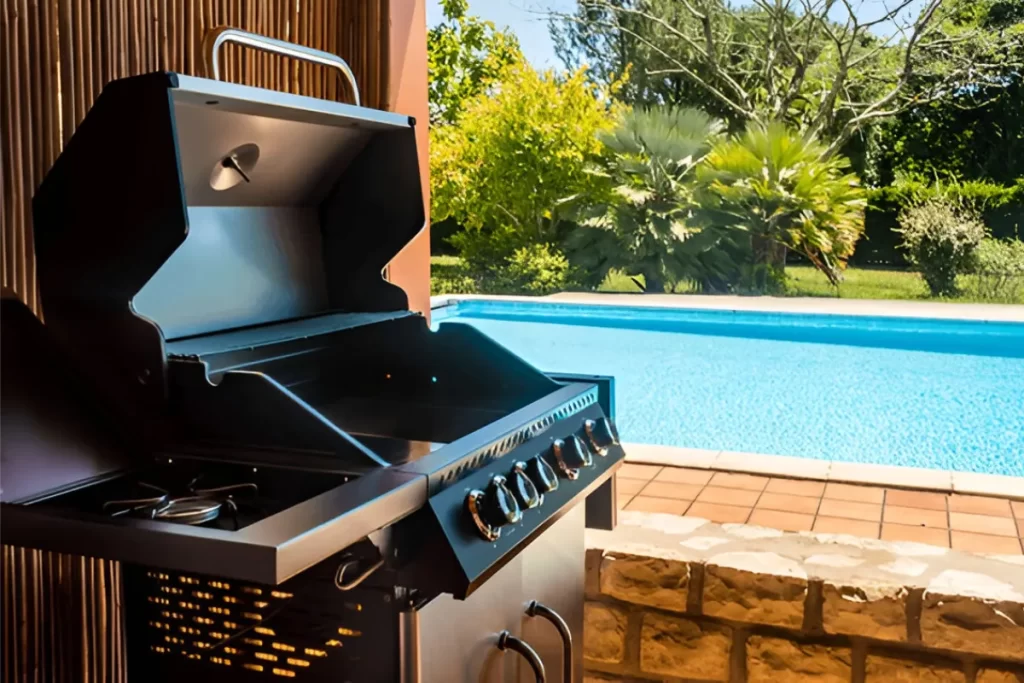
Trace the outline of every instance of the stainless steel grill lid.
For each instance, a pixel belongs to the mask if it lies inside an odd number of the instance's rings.
[[[413,120],[405,116],[273,91],[169,73],[155,73],[109,83],[37,191],[33,206],[41,292],[47,321],[77,346],[91,346],[90,353],[111,357],[151,399],[166,392],[160,344],[172,340],[336,312],[406,311],[405,293],[382,278],[382,269],[425,225]]]

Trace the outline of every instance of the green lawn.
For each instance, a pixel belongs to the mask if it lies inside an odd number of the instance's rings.
[[[948,299],[931,297],[924,282],[918,273],[912,272],[884,269],[848,268],[844,274],[844,280],[838,289],[838,296],[842,298],[859,299],[893,299],[962,302],[987,302],[970,294],[972,276],[960,276],[959,285],[966,294]],[[824,276],[811,266],[789,266],[785,269],[789,278],[787,296],[836,296],[836,290],[831,287]],[[1024,290],[1015,300],[1000,302],[1024,304]]]
[[[887,269],[849,268],[844,272],[844,280],[838,289],[833,288],[822,274],[811,266],[791,266],[786,267],[788,279],[787,296],[824,297],[835,297],[854,299],[894,299],[968,302],[977,300],[968,295],[947,299],[934,299],[929,296],[925,284],[917,273]],[[460,258],[453,256],[435,256],[431,258],[432,268],[432,293],[460,293],[473,283],[460,279],[461,270]],[[636,293],[639,289],[629,276],[620,272],[612,272],[598,291]],[[685,284],[676,288],[676,293],[687,293],[691,291]],[[1024,304],[1024,292],[1018,300],[1010,303]],[[963,287],[968,288],[969,276],[963,279]]]
[[[844,280],[837,290],[840,298],[868,299],[929,299],[926,285],[916,272],[880,269],[848,268],[844,274]],[[792,296],[836,296],[836,289],[831,286],[821,272],[810,266],[788,266],[786,270],[788,278],[788,294]]]
[[[824,275],[811,266],[791,266],[786,267],[788,279],[787,296],[833,297],[867,299],[927,299],[927,289],[917,273],[892,270],[849,268],[845,273],[845,278],[838,291],[830,285]],[[615,272],[611,274],[599,290],[610,292],[637,292],[638,288],[627,275]],[[689,292],[688,286],[683,285],[676,288],[677,293]]]

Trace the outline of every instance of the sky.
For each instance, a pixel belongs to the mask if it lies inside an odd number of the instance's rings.
[[[524,54],[535,68],[564,67],[557,57],[548,31],[546,14],[550,12],[569,13],[575,9],[577,0],[469,0],[469,13],[491,21],[499,28],[510,27],[519,40]],[[871,20],[884,14],[888,0],[853,0],[853,5],[861,21]],[[427,26],[433,26],[442,21],[443,17],[439,0],[427,0]],[[920,0],[915,0],[910,7],[910,11],[917,11],[921,6]],[[884,34],[893,30],[882,24],[877,31]],[[745,0],[740,0],[734,4],[745,5]]]
[[[551,11],[560,12],[571,12],[576,6],[576,0],[469,0],[469,13],[493,22],[499,28],[510,27],[518,39],[524,54],[535,68],[561,67],[562,63],[555,54],[553,45],[548,32],[546,14]],[[427,26],[434,26],[444,18],[438,0],[427,0]]]

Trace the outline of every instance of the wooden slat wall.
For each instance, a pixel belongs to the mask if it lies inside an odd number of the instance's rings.
[[[128,679],[124,662],[124,621],[121,608],[120,563],[3,546],[1,572],[3,601],[2,640],[3,654],[2,681],[42,683],[126,683]]]
[[[387,0],[2,0],[0,35],[0,146],[2,150],[0,224],[0,280],[38,313],[42,311],[36,286],[31,227],[31,197],[36,187],[101,90],[112,79],[160,70],[203,76],[202,36],[208,28],[227,25],[339,54],[348,61],[357,78],[365,106],[385,109],[387,100]],[[343,101],[350,97],[333,70],[228,44],[221,55],[223,77],[229,81]]]
[[[364,105],[384,109],[387,103],[388,0],[0,0],[0,187],[0,281],[40,315],[42,307],[36,287],[31,225],[31,197],[36,187],[101,90],[112,79],[159,70],[203,76],[202,36],[208,28],[227,25],[340,54],[356,73]],[[119,563],[3,546],[0,568],[2,611],[2,681],[14,683],[126,683]],[[229,45],[221,56],[225,80],[342,101],[351,97],[331,70]]]

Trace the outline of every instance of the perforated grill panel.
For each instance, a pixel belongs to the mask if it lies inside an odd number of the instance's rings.
[[[129,628],[129,672],[134,676],[144,671],[147,680],[180,680],[187,675],[217,675],[218,680],[239,681],[287,680],[306,681],[385,680],[377,677],[396,662],[397,624],[390,593],[363,589],[344,593],[335,589],[330,566],[323,572],[314,571],[278,588],[196,575],[177,574],[149,568],[134,568],[126,574]]]

